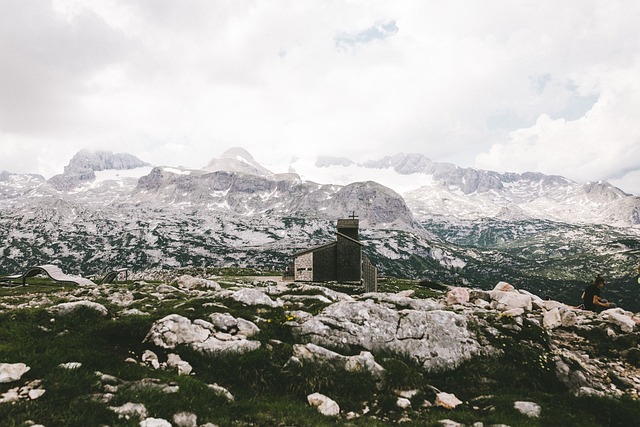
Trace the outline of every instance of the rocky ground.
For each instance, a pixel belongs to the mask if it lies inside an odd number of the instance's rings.
[[[292,283],[272,278],[196,277],[184,274],[152,282],[143,280],[97,287],[32,286],[1,289],[0,316],[7,327],[0,336],[12,345],[0,344],[0,416],[11,420],[10,425],[82,425],[83,415],[67,421],[46,411],[48,401],[68,403],[61,394],[61,375],[88,375],[90,386],[71,392],[75,399],[100,408],[92,420],[98,425],[183,426],[245,425],[381,425],[401,422],[410,425],[546,425],[564,411],[564,425],[622,425],[640,412],[640,315],[617,308],[596,314],[539,297],[500,281],[492,291],[453,287],[437,292],[418,287],[381,285],[383,292],[365,293],[351,286]],[[286,396],[300,411],[287,420],[275,409],[264,409],[266,420],[246,409],[252,400],[270,394]],[[86,318],[106,336],[92,345],[94,337],[86,337],[88,350],[71,340],[66,349],[58,349]],[[580,419],[580,409],[594,401],[625,405],[623,413],[602,418],[593,412]],[[186,391],[190,386],[209,398],[209,405],[199,406]],[[174,395],[172,407],[155,405],[164,395]]]

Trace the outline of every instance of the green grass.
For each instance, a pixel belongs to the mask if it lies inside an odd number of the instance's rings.
[[[514,319],[489,317],[483,320],[504,333],[491,344],[502,350],[497,357],[478,357],[447,373],[429,373],[409,358],[394,354],[373,354],[386,371],[383,381],[378,383],[366,373],[350,373],[321,364],[287,365],[296,341],[288,324],[292,320],[287,307],[249,307],[232,300],[215,300],[207,297],[189,298],[179,292],[161,300],[149,294],[156,286],[118,283],[110,289],[134,292],[135,300],[131,306],[149,312],[149,316],[116,316],[120,308],[109,303],[107,298],[98,299],[109,309],[110,317],[102,317],[86,308],[67,315],[53,315],[44,308],[17,309],[0,313],[0,362],[23,362],[32,368],[19,381],[0,385],[0,393],[35,379],[41,379],[46,393],[37,400],[0,405],[0,423],[4,426],[23,426],[29,420],[48,426],[138,426],[139,419],[121,420],[109,407],[131,402],[145,404],[150,416],[171,420],[174,413],[185,411],[197,414],[199,424],[210,422],[221,426],[332,425],[381,426],[395,423],[407,415],[412,421],[402,424],[409,426],[435,426],[439,420],[446,418],[469,425],[479,421],[486,425],[505,424],[512,426],[625,426],[640,418],[640,403],[634,400],[571,396],[555,378],[551,362],[545,358],[549,351],[547,333],[536,324],[525,322],[519,332],[511,331]],[[158,348],[143,340],[155,320],[174,313],[193,319],[206,319],[213,312],[224,312],[253,321],[259,326],[260,349],[246,354],[203,354],[185,346],[170,350]],[[176,353],[193,366],[193,376],[179,376],[172,370],[158,370],[124,361],[128,356],[138,360],[145,349],[153,350],[163,362],[169,352]],[[3,298],[27,302],[44,296],[55,302],[62,299],[62,293],[84,291],[73,287],[42,285],[0,289]],[[312,392],[321,392],[337,401],[343,411],[361,412],[364,407],[371,409],[368,414],[350,421],[324,417],[308,405],[305,397]],[[453,410],[421,407],[423,400],[435,401],[434,387],[455,395],[466,403]],[[109,404],[95,400],[90,396],[104,393],[97,371],[118,377],[121,381]],[[438,292],[419,288],[416,281],[388,279],[380,284],[384,291],[416,290],[419,295],[442,295]],[[534,401],[543,407],[541,419],[529,419],[512,408],[516,400]],[[151,388],[133,386],[145,378],[152,378],[163,384],[177,384],[178,393],[167,394]],[[411,409],[404,411],[397,408],[397,390],[416,390]],[[206,386],[214,382],[226,388],[236,397],[230,403]],[[331,283],[331,289],[356,294],[360,291],[355,287]],[[317,312],[326,306],[309,299],[304,310]],[[66,362],[82,362],[80,369],[67,370],[57,366]],[[606,345],[624,346],[634,343],[621,340]],[[299,292],[292,287],[292,294],[316,295],[314,291]],[[604,340],[597,330],[588,338]]]

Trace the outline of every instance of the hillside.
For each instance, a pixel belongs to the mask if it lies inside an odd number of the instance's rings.
[[[244,150],[235,148],[212,160],[202,169],[150,165],[128,154],[80,151],[62,173],[48,180],[36,175],[0,174],[0,274],[18,273],[29,265],[54,263],[75,274],[91,275],[122,266],[136,271],[215,266],[257,267],[283,271],[295,252],[333,240],[336,219],[356,214],[360,221],[364,250],[381,275],[488,288],[503,279],[533,292],[576,305],[582,290],[597,272],[608,278],[607,295],[629,310],[640,311],[640,292],[628,284],[639,260],[640,230],[635,224],[638,213],[637,199],[605,183],[578,184],[561,177],[538,174],[501,174],[436,163],[420,155],[399,155],[366,165],[356,165],[345,159],[323,159],[316,168],[344,179],[348,171],[367,172],[370,179],[345,183],[315,181],[301,178],[309,172],[277,174],[263,167]],[[414,189],[404,192],[382,184],[391,176],[409,178]]]
[[[0,287],[0,361],[0,418],[9,425],[81,426],[94,425],[143,426],[211,426],[333,425],[376,426],[396,424],[415,426],[507,425],[512,426],[629,426],[640,417],[639,317],[617,308],[598,315],[549,301],[501,282],[490,291],[452,287],[440,292],[424,288],[414,281],[382,281],[378,293],[362,294],[358,287],[281,282],[278,278],[236,275],[241,271],[200,269],[137,274],[134,280],[102,286],[58,286],[33,277],[26,287]],[[261,274],[247,269],[242,274]]]

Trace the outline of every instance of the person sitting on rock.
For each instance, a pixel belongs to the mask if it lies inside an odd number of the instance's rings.
[[[582,294],[582,298],[584,306],[584,309],[599,312],[603,311],[617,306],[613,303],[609,302],[605,299],[601,297],[601,290],[605,285],[605,279],[599,275],[597,275],[593,283],[586,288]]]

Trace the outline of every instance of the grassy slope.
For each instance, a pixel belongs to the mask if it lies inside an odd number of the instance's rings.
[[[171,420],[174,413],[185,411],[197,414],[199,424],[210,422],[223,426],[330,425],[376,426],[392,424],[407,414],[411,421],[402,425],[433,425],[445,418],[468,424],[479,421],[486,425],[500,423],[515,426],[600,426],[627,425],[640,418],[640,402],[573,397],[560,386],[544,358],[546,341],[534,330],[525,330],[521,336],[503,339],[504,356],[498,360],[477,359],[453,372],[439,375],[428,374],[409,361],[395,355],[377,354],[375,359],[387,369],[388,377],[380,390],[366,374],[338,372],[319,365],[285,369],[294,339],[285,323],[290,315],[284,308],[248,307],[224,300],[226,307],[204,304],[208,298],[189,300],[178,294],[159,300],[148,292],[153,287],[137,284],[118,284],[112,290],[132,290],[136,298],[132,306],[148,312],[149,316],[113,316],[121,310],[103,298],[97,299],[109,309],[111,317],[104,318],[85,308],[67,316],[53,316],[44,307],[1,310],[0,316],[0,362],[23,362],[32,368],[20,381],[0,385],[0,393],[40,378],[47,392],[37,400],[0,405],[0,418],[2,426],[23,426],[29,420],[48,426],[138,426],[139,419],[121,419],[107,407],[131,402],[144,403],[151,416]],[[179,376],[175,372],[124,362],[128,356],[139,360],[144,349],[152,349],[165,361],[167,351],[142,342],[153,322],[171,313],[181,314],[191,319],[202,318],[215,311],[221,311],[256,322],[260,328],[261,349],[245,355],[207,356],[183,347],[174,351],[193,366],[195,375]],[[25,288],[0,288],[0,303],[16,304],[46,297],[54,304],[68,288],[34,284]],[[307,404],[306,395],[316,391],[328,395],[339,403],[343,411],[361,412],[366,405],[370,410],[367,415],[350,421],[323,417]],[[433,402],[432,386],[455,394],[466,403],[452,411],[439,408],[420,408],[425,398]],[[111,375],[122,380],[109,403],[103,403],[91,397],[106,392],[96,371]],[[542,418],[536,420],[525,417],[512,408],[515,400],[532,400],[543,406]],[[152,389],[140,389],[130,385],[146,378],[154,378],[163,384],[178,384],[179,392],[171,395]],[[412,398],[413,409],[404,414],[395,406],[397,389],[416,389],[419,393]],[[415,288],[415,282],[390,280],[381,285],[383,292]],[[236,398],[230,403],[206,386],[214,383],[227,387]],[[80,369],[68,370],[57,366],[67,362],[82,362]],[[243,281],[238,277],[226,277],[224,283]],[[432,292],[417,288],[420,296],[428,296]],[[316,312],[323,307],[316,305],[307,309]],[[339,287],[343,293],[351,288]]]

